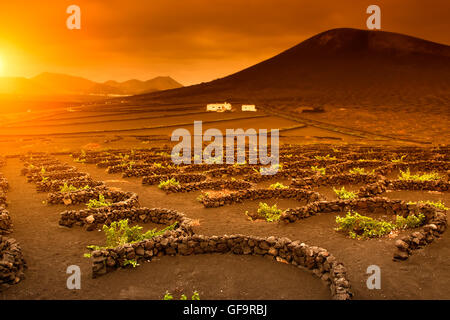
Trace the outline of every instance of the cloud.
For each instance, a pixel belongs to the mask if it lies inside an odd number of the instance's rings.
[[[149,78],[159,73],[172,76],[184,83],[191,83],[208,80],[228,74],[272,56],[317,33],[336,27],[365,28],[366,15],[365,10],[371,1],[252,0],[182,0],[122,1],[112,0],[34,1],[17,1],[0,5],[0,39],[28,53],[29,70],[37,71],[38,67],[51,71],[72,72],[98,80],[113,78],[121,80],[132,77]],[[419,0],[385,0],[376,2],[382,9],[382,29],[405,33],[445,43],[450,43],[450,24],[446,15],[450,8],[448,0],[435,0],[432,6]],[[71,4],[79,4],[82,14],[82,31],[69,30],[65,29],[66,7]]]

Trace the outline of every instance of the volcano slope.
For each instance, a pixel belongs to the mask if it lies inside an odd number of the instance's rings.
[[[304,107],[316,107],[324,108],[326,112],[319,114],[307,114],[308,118],[344,126],[351,126],[379,133],[389,132],[400,137],[422,139],[429,142],[439,139],[447,143],[450,139],[446,129],[450,123],[449,115],[450,101],[450,46],[396,33],[342,28],[323,32],[269,59],[229,76],[209,82],[177,89],[131,97],[127,99],[128,103],[150,106],[156,102],[163,103],[205,103],[226,100],[233,103],[254,103],[271,111],[294,113]]]

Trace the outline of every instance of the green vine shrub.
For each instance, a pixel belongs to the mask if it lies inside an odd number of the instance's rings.
[[[166,190],[170,188],[171,187],[175,187],[180,185],[180,184],[175,178],[171,178],[164,181],[160,181],[160,185],[159,183],[158,188],[163,189],[161,190]]]
[[[62,193],[75,192],[77,191],[88,190],[91,188],[89,187],[91,186],[87,185],[83,187],[78,188],[72,185],[69,185],[66,183],[65,182],[63,186],[61,186],[60,191]]]
[[[439,174],[435,172],[420,174],[412,174],[410,173],[410,169],[409,168],[405,171],[400,170],[400,173],[399,180],[404,180],[423,181],[427,181],[438,180],[441,178]]]
[[[111,205],[111,203],[106,200],[103,194],[101,194],[100,193],[98,201],[97,199],[92,199],[87,203],[87,207],[90,209],[100,208],[102,207],[106,207]]]
[[[165,228],[158,231],[156,228],[150,230],[144,233],[142,231],[143,227],[138,225],[130,227],[128,223],[128,218],[123,220],[117,221],[111,223],[110,226],[103,225],[103,231],[106,237],[106,242],[105,246],[89,245],[91,246],[86,247],[91,250],[99,250],[103,249],[114,248],[118,246],[137,242],[152,238],[164,234],[167,230],[172,230],[177,226],[177,222]],[[130,260],[128,264],[135,266],[136,263]],[[85,254],[85,257],[90,257],[90,254]]]
[[[274,189],[272,190],[279,189],[285,189],[289,188],[289,186],[285,186],[283,183],[277,182],[275,183],[270,185],[269,188],[270,189]]]
[[[347,191],[344,186],[340,189],[337,189],[333,187],[333,190],[339,199],[346,200],[350,199],[354,199],[358,196],[357,195],[355,192]]]
[[[172,294],[166,291],[166,292],[162,300],[173,300],[174,298]],[[191,295],[191,300],[200,300],[200,296],[198,292],[196,291],[194,291],[192,297]],[[188,300],[187,296],[184,294],[183,293],[180,297],[180,300]]]
[[[396,216],[396,220],[393,222],[384,221],[361,215],[356,212],[348,212],[345,217],[336,216],[336,223],[338,224],[337,231],[342,231],[347,234],[353,239],[362,239],[382,237],[390,233],[395,230],[404,229],[415,228],[423,225],[425,218],[424,214],[414,215],[409,215],[408,217]]]
[[[268,222],[272,222],[277,221],[279,220],[281,216],[282,210],[277,208],[277,205],[275,204],[272,206],[270,206],[266,203],[259,203],[259,208],[257,212],[259,216],[266,220]]]

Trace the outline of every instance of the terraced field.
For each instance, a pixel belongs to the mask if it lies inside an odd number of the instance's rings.
[[[32,298],[85,299],[122,298],[161,299],[166,291],[179,294],[197,291],[203,299],[429,299],[450,297],[448,272],[450,240],[447,231],[447,207],[450,202],[450,153],[447,147],[384,146],[310,144],[306,145],[283,144],[280,148],[280,168],[274,176],[260,175],[261,164],[202,164],[174,165],[170,160],[171,145],[151,142],[135,148],[127,147],[54,153],[36,152],[7,156],[3,170],[9,184],[7,220],[13,222],[8,228],[11,237],[19,242],[26,265],[19,258],[13,269],[14,279],[4,277],[2,299]],[[126,219],[131,226],[141,226],[152,235],[127,244],[105,246],[104,226],[116,226]],[[380,235],[367,234],[361,224],[351,229],[336,230],[339,220],[356,212],[366,218],[390,224],[392,228]],[[66,267],[77,264],[82,269],[82,290],[66,289]],[[371,264],[381,267],[382,289],[372,291],[366,287],[367,269]]]

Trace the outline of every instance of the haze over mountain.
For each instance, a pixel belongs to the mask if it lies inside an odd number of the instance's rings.
[[[235,101],[253,103],[272,101],[285,101],[297,105],[345,105],[374,106],[431,105],[450,106],[450,49],[448,45],[440,44],[409,36],[390,32],[342,28],[326,31],[310,38],[272,58],[229,76],[206,83],[177,89],[130,97],[127,100],[144,104],[156,101],[173,102],[196,102]]]
[[[36,95],[71,94],[82,94],[87,95],[91,94],[98,95],[129,95],[145,93],[182,87],[182,85],[170,77],[158,77],[145,81],[138,80],[134,79],[122,82],[118,82],[112,80],[101,83],[96,82],[80,77],[54,73],[49,73],[45,72],[31,78],[14,78],[8,77],[0,78],[0,94],[16,94],[25,95],[29,94]]]

